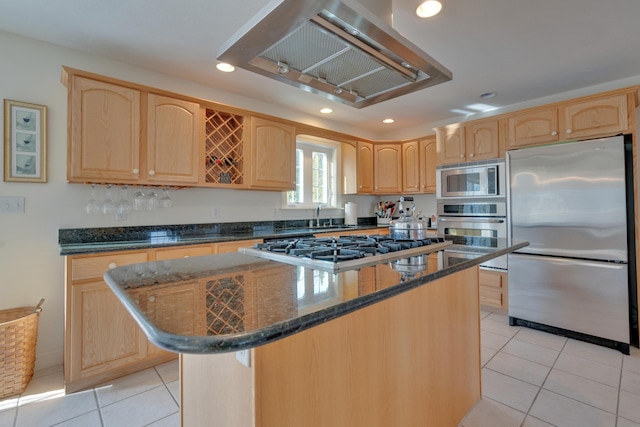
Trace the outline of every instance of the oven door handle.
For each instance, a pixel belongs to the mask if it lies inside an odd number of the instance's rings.
[[[503,219],[482,219],[466,217],[446,218],[448,217],[439,217],[437,222],[476,222],[481,223],[479,222],[486,223],[503,223],[506,221]]]

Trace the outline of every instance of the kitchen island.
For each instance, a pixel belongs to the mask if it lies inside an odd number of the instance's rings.
[[[477,251],[478,257],[449,266],[429,264],[422,272],[386,262],[337,273],[234,253],[117,267],[105,274],[105,280],[155,345],[180,354],[181,388],[181,414],[183,426],[455,426],[481,396],[478,282],[478,264],[526,246],[525,242]]]

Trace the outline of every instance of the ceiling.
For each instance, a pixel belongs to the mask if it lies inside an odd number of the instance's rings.
[[[241,69],[229,75],[215,70],[216,54],[220,46],[257,13],[270,0],[75,0],[53,1],[31,0],[0,0],[0,30],[95,54],[287,108],[297,112],[311,121],[324,120],[341,127],[385,137],[404,130],[423,127],[435,123],[460,121],[473,103],[484,103],[498,108],[613,81],[640,76],[640,0],[444,0],[444,10],[437,17],[425,20],[414,15],[418,0],[393,0],[393,28],[454,73],[451,81],[361,109],[353,108]],[[318,111],[327,105],[335,111],[328,119]],[[481,100],[479,95],[486,92],[497,92],[493,99]],[[396,122],[387,126],[380,121],[388,116]]]

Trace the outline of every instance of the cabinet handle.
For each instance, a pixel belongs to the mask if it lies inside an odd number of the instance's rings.
[[[462,154],[461,153],[460,158],[464,158],[464,154]]]
[[[567,129],[566,132],[567,134],[571,134],[572,133],[572,129]]]
[[[150,302],[154,302],[155,300],[155,296],[150,296],[149,299]]]
[[[112,262],[108,265],[109,269],[113,269],[117,267],[117,264],[114,262]]]
[[[150,170],[149,173],[150,176],[154,176],[155,175],[155,171],[154,170]]]
[[[474,157],[474,154],[472,153],[471,152],[469,156],[471,157]]]
[[[139,174],[139,169],[135,168],[137,169],[133,169],[133,174],[137,174],[135,175]]]
[[[184,258],[189,258],[189,255],[185,255]]]
[[[552,137],[553,136],[556,136],[557,134],[557,130],[556,132],[555,130],[551,132]]]

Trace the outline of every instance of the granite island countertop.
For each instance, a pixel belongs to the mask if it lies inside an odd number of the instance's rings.
[[[442,264],[442,251],[437,252],[439,261],[435,265],[431,260],[424,270],[407,274],[400,272],[387,261],[358,269],[335,273],[273,261],[239,253],[222,254],[130,265],[113,269],[103,275],[107,283],[144,331],[149,340],[160,347],[173,352],[201,354],[230,352],[259,346],[286,337],[421,286],[427,286],[431,282],[527,246],[529,242],[511,242],[501,241],[497,248],[478,248],[452,244],[446,250],[463,250],[478,256],[449,266]]]

